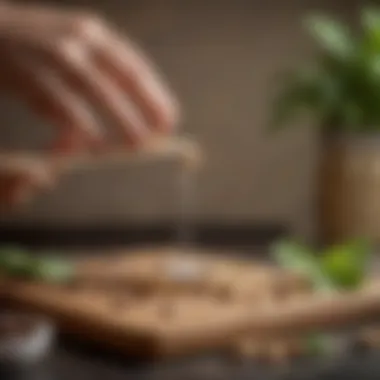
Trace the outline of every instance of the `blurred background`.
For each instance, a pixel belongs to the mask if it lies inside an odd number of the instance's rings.
[[[264,2],[248,0],[211,0],[205,1],[183,0],[55,0],[56,4],[82,6],[101,13],[138,42],[156,62],[181,100],[184,110],[184,117],[181,129],[200,141],[207,156],[207,163],[197,184],[198,201],[195,218],[199,223],[222,224],[241,226],[251,233],[258,229],[276,231],[282,228],[308,239],[315,239],[318,234],[316,207],[316,171],[320,154],[319,131],[308,127],[316,120],[293,122],[294,126],[276,134],[268,134],[267,123],[270,112],[270,99],[276,89],[276,74],[284,69],[302,64],[313,58],[316,46],[303,27],[302,18],[311,11],[324,11],[354,27],[362,3],[354,0],[268,0]],[[38,200],[30,207],[10,216],[2,217],[2,225],[15,227],[27,225],[57,227],[117,226],[152,223],[159,224],[176,218],[178,211],[178,166],[172,161],[94,173],[81,173],[67,177],[57,191]],[[3,148],[42,146],[50,137],[51,130],[18,104],[2,101],[0,111],[2,118],[0,141]]]
[[[316,291],[333,291],[344,289],[354,290],[365,284],[368,267],[378,269],[368,258],[373,252],[368,246],[351,244],[351,239],[364,237],[378,244],[380,239],[380,9],[367,8],[368,3],[356,0],[76,0],[34,1],[28,3],[46,3],[84,7],[101,14],[140,44],[161,70],[181,101],[184,113],[179,132],[193,136],[202,146],[207,160],[194,185],[195,206],[187,211],[189,220],[196,228],[195,243],[250,245],[271,243],[284,234],[311,242],[333,243],[349,241],[347,245],[328,247],[318,261],[313,258],[314,249],[284,241],[275,247],[273,256],[284,268],[305,267]],[[168,240],[176,236],[181,209],[180,167],[176,159],[67,175],[54,192],[42,196],[30,206],[10,215],[1,215],[0,244],[5,241],[58,245],[72,242],[93,245],[106,241],[113,244],[132,242],[147,243]],[[18,148],[33,149],[46,146],[54,131],[18,104],[5,99],[0,104],[2,123],[0,130],[0,149]],[[331,361],[346,378],[359,378],[359,367],[365,359],[365,378],[378,378],[379,352],[369,358],[358,356],[344,358],[345,362]],[[114,370],[98,367],[95,360],[75,361],[64,350],[58,364],[69,373],[71,367],[78,367],[78,376],[83,376],[88,369],[96,377]],[[288,127],[273,131],[271,122],[277,115]],[[367,331],[379,347],[379,327]],[[332,378],[319,373],[310,365],[311,378]],[[295,69],[286,82],[279,74],[288,69]],[[187,374],[187,368],[179,364],[178,372]],[[306,118],[298,119],[299,111],[306,111]],[[222,367],[222,374],[231,374]],[[323,16],[310,19],[311,14]]]

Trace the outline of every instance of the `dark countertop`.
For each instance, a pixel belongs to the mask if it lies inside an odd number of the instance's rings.
[[[18,374],[14,373],[0,376],[2,380],[62,380],[100,380],[104,379],[111,380],[207,380],[222,380],[227,379],[246,380],[308,380],[341,378],[345,380],[354,380],[364,379],[368,380],[380,378],[380,352],[365,352],[328,359],[310,359],[290,365],[276,366],[267,366],[245,362],[232,362],[231,360],[214,357],[205,357],[157,364],[132,362],[81,347],[71,344],[59,343],[44,365]]]
[[[326,359],[307,359],[287,365],[268,366],[256,364],[248,361],[244,362],[234,362],[227,358],[206,356],[202,357],[162,363],[143,363],[117,357],[110,354],[86,347],[66,339],[59,339],[55,349],[43,365],[17,373],[0,374],[0,380],[98,380],[127,380],[131,379],[138,380],[230,380],[313,380],[322,379],[327,380],[338,377],[344,380],[375,379],[380,379],[380,352],[366,352],[348,353],[339,357]]]

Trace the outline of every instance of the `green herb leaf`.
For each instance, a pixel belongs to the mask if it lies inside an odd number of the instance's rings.
[[[378,52],[380,48],[380,13],[379,9],[373,7],[369,7],[361,10],[361,23],[366,37],[365,41],[365,47],[369,49],[373,52],[375,51]]]
[[[315,117],[322,119],[326,117],[337,97],[338,88],[334,77],[330,77],[321,72],[320,69],[311,68],[301,70],[287,75],[286,80],[284,80],[283,85],[273,102],[273,111],[270,123],[271,129],[275,130],[294,121],[303,113],[309,112],[313,109]]]
[[[311,250],[301,244],[287,240],[276,243],[272,248],[272,252],[277,263],[282,267],[308,277],[313,282],[314,286],[317,291],[325,291],[325,292],[334,290],[334,285],[324,273],[318,260]]]
[[[6,275],[20,278],[38,280],[50,282],[64,282],[70,280],[75,273],[75,266],[69,262],[58,258],[51,257],[51,253],[48,257],[35,257],[26,250],[18,247],[3,247],[0,251],[0,271],[4,272]]]
[[[346,58],[352,54],[353,48],[352,38],[347,28],[339,22],[325,15],[319,14],[309,16],[305,20],[305,25],[311,35],[329,55],[339,59]]]
[[[28,272],[29,260],[29,256],[26,250],[19,247],[12,246],[8,246],[0,249],[0,270],[4,272],[9,275],[20,276],[24,275]]]
[[[287,240],[283,240],[272,246],[272,252],[278,264],[287,269],[292,270],[308,277],[314,284],[315,289],[318,291],[330,292],[342,289],[356,289],[362,284],[366,271],[371,251],[370,246],[366,240],[355,240],[344,244],[331,247],[326,250],[323,256],[315,256],[309,248],[298,243]],[[311,334],[305,338],[305,344],[310,354],[317,355],[325,355],[331,353],[333,346],[330,337],[324,334]]]
[[[325,273],[335,285],[337,288],[344,289],[357,289],[362,283],[365,276],[371,252],[370,245],[365,240],[356,240],[345,244],[334,246],[326,250],[321,260],[322,267]]]
[[[49,282],[67,282],[74,276],[75,272],[75,268],[74,264],[62,259],[50,257],[42,257],[34,259],[33,265],[31,269],[31,276],[33,279],[38,280]]]

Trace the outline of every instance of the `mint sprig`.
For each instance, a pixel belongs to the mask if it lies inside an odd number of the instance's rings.
[[[325,293],[346,290],[354,290],[360,288],[366,275],[366,271],[370,260],[371,248],[368,242],[361,239],[357,239],[346,243],[329,247],[318,254],[306,246],[294,241],[288,240],[283,240],[273,245],[272,250],[272,254],[276,262],[282,267],[305,276],[311,280],[315,291]],[[330,341],[326,335],[322,334],[312,334],[305,338],[310,352],[316,354],[322,354],[331,352]]]
[[[0,249],[0,272],[7,276],[15,278],[34,280],[49,282],[63,282],[68,281],[75,275],[75,266],[69,261],[55,257],[51,254],[43,256],[36,256],[27,250],[19,247],[9,246]]]

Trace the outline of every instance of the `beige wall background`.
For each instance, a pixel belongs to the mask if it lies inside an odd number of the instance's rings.
[[[185,111],[183,131],[195,136],[203,145],[209,160],[197,184],[199,207],[195,213],[204,219],[275,221],[289,223],[298,233],[313,234],[313,170],[317,152],[315,135],[306,127],[289,130],[275,137],[265,134],[268,98],[273,88],[273,75],[283,67],[301,62],[310,55],[313,48],[301,28],[301,16],[310,10],[328,10],[349,19],[357,7],[357,2],[350,0],[341,1],[325,0],[272,0],[262,1],[229,0],[181,0],[133,0],[61,1],[56,3],[87,6],[101,12],[140,42],[161,68],[182,101]],[[178,211],[178,167],[174,161],[133,167],[127,166],[110,171],[74,174],[66,176],[57,191],[36,201],[31,207],[5,218],[6,222],[74,223],[81,224],[157,219],[175,216]],[[15,103],[3,102],[1,106],[2,127],[0,131],[0,139],[2,147],[37,147],[49,138],[51,129]]]

